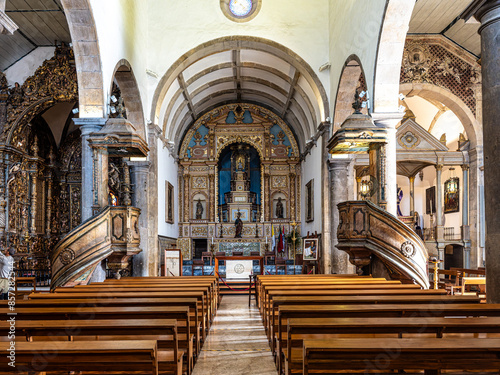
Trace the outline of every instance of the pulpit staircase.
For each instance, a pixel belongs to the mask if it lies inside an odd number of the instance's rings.
[[[56,244],[51,256],[52,276],[51,289],[63,286],[71,286],[88,283],[93,272],[103,259],[108,259],[108,266],[118,273],[127,266],[129,258],[141,251],[139,247],[140,238],[138,224],[140,209],[130,206],[108,206],[95,216],[88,219],[70,232]]]
[[[398,279],[405,283],[415,283],[426,289],[429,287],[428,269],[427,265],[428,255],[424,244],[418,235],[409,227],[395,217],[369,201],[363,200],[361,201],[348,201],[338,204],[339,214],[339,222],[337,234],[338,241],[337,248],[347,252],[351,263],[359,268],[357,270],[366,270],[376,277],[385,277],[393,279]]]

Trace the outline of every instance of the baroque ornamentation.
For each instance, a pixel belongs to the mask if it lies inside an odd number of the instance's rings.
[[[408,149],[412,149],[416,147],[420,143],[420,139],[414,134],[410,131],[407,131],[403,136],[399,138],[399,142],[404,148]]]
[[[401,252],[404,256],[408,258],[412,258],[415,254],[415,246],[409,241],[405,241],[401,246]]]
[[[208,233],[207,228],[206,226],[200,227],[194,226],[192,227],[191,228],[191,235],[194,237],[208,237]]]
[[[403,61],[402,68],[406,74],[410,81],[419,83],[422,82],[429,82],[428,73],[430,68],[434,62],[434,60],[429,51],[426,45],[418,43],[408,43],[405,48],[403,56]]]
[[[193,176],[192,181],[192,188],[197,189],[206,189],[207,187],[207,178],[204,176]]]
[[[272,188],[287,188],[288,185],[287,176],[273,176],[272,179]]]
[[[67,249],[63,251],[60,255],[60,261],[64,264],[66,265],[72,262],[75,258],[75,253],[72,249],[68,248]]]

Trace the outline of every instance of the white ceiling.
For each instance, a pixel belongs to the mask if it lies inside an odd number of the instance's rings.
[[[0,34],[0,71],[3,71],[38,47],[54,46],[56,42],[63,42],[67,43],[71,42],[70,34],[66,18],[60,0],[6,0],[5,14],[9,17],[20,27],[13,35]]]
[[[409,27],[409,33],[414,34],[442,34],[454,42],[479,57],[481,51],[480,42],[480,37],[478,33],[479,24],[473,17],[466,23],[460,17],[463,12],[472,1],[470,0],[418,0],[415,6]]]
[[[229,103],[243,102],[261,105],[271,110],[281,117],[290,125],[297,136],[299,143],[303,146],[308,139],[315,134],[317,127],[324,119],[323,101],[309,71],[291,56],[286,57],[270,48],[266,51],[247,47],[228,47],[223,51],[201,57],[189,64],[173,78],[165,89],[165,95],[161,100],[161,107],[159,122],[163,125],[167,138],[178,142],[192,123],[202,115],[214,108]]]

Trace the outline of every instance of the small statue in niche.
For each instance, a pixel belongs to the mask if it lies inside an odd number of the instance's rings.
[[[203,210],[203,206],[201,202],[201,198],[199,198],[197,203],[196,206],[196,219],[202,219],[204,208]]]
[[[281,219],[284,218],[284,209],[281,196],[280,198],[279,196],[278,199],[276,206],[276,210],[275,213],[277,218]]]
[[[237,215],[237,217],[235,221],[235,238],[241,238],[242,236],[243,222],[241,219],[241,214],[238,210]]]

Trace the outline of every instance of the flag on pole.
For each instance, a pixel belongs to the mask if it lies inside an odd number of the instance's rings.
[[[277,252],[280,253],[284,251],[283,246],[283,236],[281,228],[281,226],[279,226],[279,236],[277,248]]]
[[[276,242],[274,230],[274,226],[272,226],[272,230],[271,235],[272,233],[271,243],[271,247],[272,251],[275,251]]]

